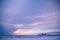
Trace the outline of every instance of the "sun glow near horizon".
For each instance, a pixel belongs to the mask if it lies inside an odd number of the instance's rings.
[[[35,29],[18,29],[12,33],[14,34],[12,35],[37,35],[38,31]]]
[[[8,34],[13,34],[13,35],[36,35],[40,33],[46,33],[46,32],[54,32],[54,31],[57,31],[60,28],[58,23],[59,23],[59,20],[58,19],[60,18],[58,16],[59,16],[59,13],[58,13],[58,6],[56,5],[55,1],[54,2],[53,1],[47,1],[47,0],[46,1],[40,0],[38,1],[38,0],[36,1],[36,0],[32,1],[32,0],[24,0],[24,1],[23,0],[10,0],[10,1],[4,1],[3,5],[2,6],[3,15],[2,15],[2,25],[3,25],[3,29],[5,34],[6,33],[7,34],[8,33]],[[7,33],[5,31],[8,30]],[[4,27],[6,30],[4,30]],[[25,30],[24,28],[26,28]],[[13,30],[15,30],[14,32]],[[11,32],[9,33],[9,32]],[[13,32],[12,31],[13,31]]]
[[[12,35],[37,35],[42,33],[53,32],[59,32],[59,30],[55,29],[48,30],[44,30],[34,29],[18,29],[12,33],[14,34]]]

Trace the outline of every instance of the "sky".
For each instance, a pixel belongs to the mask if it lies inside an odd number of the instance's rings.
[[[57,0],[2,0],[1,3],[2,10],[1,8],[2,11],[0,12],[2,13],[1,20],[1,29],[0,29],[2,34],[12,34],[16,33],[17,30],[18,35],[23,33],[21,33],[20,29],[21,31],[21,28],[25,33],[22,34],[26,34],[32,33],[36,34],[44,32],[50,32],[55,31],[59,31],[60,27],[59,29],[59,14],[58,16],[59,12],[59,5],[57,4],[59,4]],[[24,30],[25,30],[26,31],[24,31]]]

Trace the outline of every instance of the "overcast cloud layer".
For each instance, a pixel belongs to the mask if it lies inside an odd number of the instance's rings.
[[[29,28],[32,32],[33,31],[35,30],[39,32],[46,30],[50,30],[48,31],[52,30],[50,31],[57,30],[58,29],[59,31],[59,29],[58,25],[59,27],[58,22],[59,22],[58,19],[59,19],[58,16],[58,9],[57,2],[53,0],[47,0],[49,1],[45,0],[44,1],[42,0],[9,0],[7,1],[8,0],[2,2],[2,22],[3,28],[2,29],[4,30],[9,30],[7,32],[5,31],[7,35],[8,34],[10,33],[11,34],[12,33],[16,30],[18,29],[25,28],[28,30]],[[4,32],[4,31],[3,30],[3,32]],[[9,33],[8,33],[8,32],[9,32]]]

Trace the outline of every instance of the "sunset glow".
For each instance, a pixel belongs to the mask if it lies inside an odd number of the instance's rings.
[[[30,0],[4,0],[6,1],[3,0],[1,4],[2,4],[2,13],[0,14],[2,14],[1,18],[2,16],[1,20],[2,26],[1,25],[3,33],[3,34],[7,34],[12,35],[10,34],[17,35],[38,35],[39,33],[43,33],[50,32],[59,31],[60,28],[59,25],[60,27],[59,22],[59,10],[58,12],[59,9],[57,5],[58,2],[57,2],[53,0],[43,0],[45,1],[41,0],[32,0],[34,1]]]
[[[36,32],[32,30],[23,29],[19,29],[15,31],[14,30],[13,35],[37,35],[37,32]]]

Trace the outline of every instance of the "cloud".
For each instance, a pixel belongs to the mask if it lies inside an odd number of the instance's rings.
[[[20,22],[19,21],[17,21],[20,17],[19,16],[21,16],[23,14],[22,12],[23,12],[23,8],[24,8],[24,6],[26,6],[26,3],[27,1],[26,0],[10,0],[10,1],[6,1],[3,3],[3,7],[2,7],[3,10],[2,11],[4,12],[2,13],[2,20],[4,21],[2,23],[3,23],[3,25],[5,25],[5,27],[9,29],[9,28],[15,27],[16,29],[17,27],[23,26],[24,24],[20,24]],[[20,20],[21,21],[21,20]],[[19,23],[18,22],[19,22]],[[8,24],[8,25],[7,24]],[[11,26],[11,27],[10,27]]]
[[[24,0],[17,0],[19,1],[15,0],[12,0],[7,3],[3,5],[5,5],[3,8],[3,16],[2,20],[3,18],[3,23],[4,27],[5,27],[9,30],[11,30],[12,28],[12,30],[16,28],[18,30],[17,28],[23,27],[22,28],[28,28],[26,30],[29,29],[28,31],[25,31],[25,29],[23,29],[25,32],[25,34],[32,33],[33,35],[33,33],[43,32],[45,29],[47,31],[49,29],[53,29],[57,26],[58,20],[58,13],[55,12],[57,12],[55,7],[53,7],[55,6],[51,4],[54,4],[49,1],[48,3],[46,2],[47,3],[43,2],[45,3],[41,2],[36,1],[38,2],[34,1],[35,2]],[[37,30],[36,32],[34,31]],[[41,3],[42,5],[40,5]],[[44,4],[42,4],[42,3],[43,3]],[[36,5],[35,6],[35,4],[36,4]],[[37,6],[37,4],[38,4],[38,5]],[[32,5],[33,5],[33,6],[32,7]],[[49,6],[50,6],[50,7],[49,8]],[[39,14],[39,12],[40,12],[40,13]],[[20,29],[19,28],[19,30],[20,30]],[[42,30],[43,30],[43,31],[42,32]],[[39,32],[37,32],[37,31],[38,31]]]
[[[48,28],[52,27],[52,28],[56,26],[57,26],[58,20],[58,14],[56,13],[47,13],[43,14],[39,15],[41,16],[36,16],[35,19],[37,19],[38,17],[38,19],[42,18],[43,20],[35,22],[30,24],[33,28],[34,24],[36,27],[40,26],[41,27],[50,27]],[[37,25],[38,26],[36,26],[36,25]]]
[[[36,22],[28,25],[33,26],[34,26],[42,24],[42,22]]]
[[[12,25],[16,28],[24,27],[26,25],[24,24],[14,24]]]
[[[55,29],[43,30],[39,30],[41,29],[32,28],[34,29],[19,29],[13,32],[12,34],[15,35],[37,35],[41,33],[53,32],[59,32],[59,30]]]
[[[37,19],[42,18],[43,18],[43,20],[35,22],[33,22],[29,24],[28,25],[29,29],[27,28],[28,29],[24,29],[22,28],[23,29],[18,29],[12,33],[14,34],[12,35],[37,35],[41,33],[52,32],[57,32],[58,31],[59,33],[59,29],[53,28],[56,27],[58,22],[57,19],[58,21],[57,17],[57,13],[47,13],[43,14],[38,17],[36,15],[35,19],[39,18]]]
[[[19,1],[16,0],[15,1],[11,1],[11,2],[7,9],[8,14],[15,15],[21,14],[21,12],[22,10],[24,5],[25,6],[26,5],[26,1],[22,0],[17,0]],[[20,9],[21,9],[21,10],[20,10]]]
[[[36,33],[35,30],[31,30],[27,29],[29,30],[25,29],[20,29],[16,30],[14,33],[13,31],[13,35],[36,35],[37,31]]]

